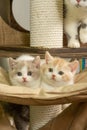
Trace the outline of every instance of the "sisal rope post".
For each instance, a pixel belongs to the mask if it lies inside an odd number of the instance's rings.
[[[31,47],[35,47],[52,48],[59,48],[63,47],[63,0],[31,0],[30,3],[30,17],[31,15],[30,20],[30,45]]]
[[[51,48],[59,48],[63,47],[63,0],[31,0],[30,3],[30,47],[34,47]],[[30,130],[37,130],[43,126],[49,121],[56,116],[62,111],[61,105],[49,105],[47,106],[30,106]]]
[[[30,130],[37,130],[42,127],[51,120],[55,117],[62,112],[62,105],[49,105],[47,106],[30,106]]]

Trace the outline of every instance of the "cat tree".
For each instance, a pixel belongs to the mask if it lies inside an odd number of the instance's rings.
[[[59,48],[63,47],[63,0],[43,0],[45,1],[39,0],[31,0],[30,4],[31,12],[31,22],[30,28],[31,26],[30,33],[30,46],[33,47],[51,48]],[[59,114],[62,110],[61,106],[59,105],[51,105],[49,106],[30,106],[30,129],[33,130],[37,130],[43,126],[50,120]]]
[[[63,47],[63,0],[46,0],[42,1],[38,0],[33,0],[30,5],[31,9],[31,25],[30,42],[30,46],[33,47],[51,48],[59,48]],[[63,111],[62,105],[52,105],[48,106],[30,106],[30,129],[33,130],[37,130],[42,127],[48,122],[51,120]]]
[[[29,44],[22,44],[24,43],[22,39],[23,38],[25,33],[21,33],[10,27],[1,19],[1,25],[3,24],[4,28],[6,28],[6,32],[8,32],[7,29],[11,32],[11,39],[9,35],[9,38],[8,38],[6,33],[5,33],[4,37],[7,37],[8,39],[5,45],[4,44],[4,40],[2,46],[0,46],[0,56],[10,57],[15,57],[19,55],[24,53],[28,53],[35,56],[35,55],[39,55],[43,58],[46,50],[47,50],[51,53],[56,56],[67,57],[81,57],[87,57],[87,49],[85,48],[76,49],[60,48],[63,47],[63,1],[61,0],[43,0],[45,1],[37,0],[31,0],[31,28],[30,41],[30,47],[25,45],[29,45]],[[34,90],[27,88],[20,87],[19,91],[19,87],[15,86],[15,87],[10,86],[10,84],[7,78],[8,77],[6,72],[3,72],[2,67],[0,70],[0,75],[2,80],[0,82],[0,100],[19,104],[24,104],[31,105],[31,114],[30,112],[31,118],[31,130],[35,130],[39,128],[40,128],[40,130],[51,130],[51,128],[53,128],[52,130],[63,130],[67,128],[68,127],[62,128],[62,125],[67,124],[65,123],[71,121],[72,123],[75,118],[75,114],[73,117],[74,118],[72,121],[72,116],[64,114],[68,113],[64,111],[61,115],[60,113],[62,110],[61,106],[57,108],[55,108],[55,104],[60,104],[73,102],[74,103],[82,101],[83,102],[87,100],[87,95],[86,97],[87,91],[87,82],[86,84],[87,78],[87,70],[78,75],[76,79],[76,84],[71,87],[72,86],[66,86],[66,88],[62,87],[61,89],[54,92],[46,92],[40,89]],[[55,121],[56,111],[59,115],[57,118],[58,126],[61,120],[61,127],[52,127]],[[8,43],[9,41],[14,39],[15,37],[16,41],[16,46],[12,45]],[[67,122],[63,122],[60,118],[60,114],[62,118],[63,117],[67,117],[63,119]],[[39,127],[45,126],[43,125],[48,126],[45,128],[41,128]],[[52,110],[52,109],[55,109],[55,116]],[[80,108],[77,103],[77,108],[78,108],[75,112]],[[44,121],[39,120],[42,118],[43,120],[43,114],[44,116]],[[74,110],[70,108],[69,108],[69,112]],[[20,35],[24,35],[21,39]],[[48,121],[50,120],[48,119],[52,118],[53,120]],[[19,43],[20,40],[20,44],[18,44],[17,45],[17,41]],[[14,36],[15,35],[17,32],[19,34]],[[44,110],[46,110],[46,113],[44,113]],[[50,105],[49,107],[46,105]],[[73,104],[74,108],[76,108],[75,106],[74,106]],[[9,47],[7,46],[10,45]],[[35,114],[37,113],[38,115]],[[51,112],[51,116],[50,115]]]
[[[43,0],[45,1],[39,0],[33,0],[33,1],[31,0],[30,4],[31,12],[30,10],[31,14],[29,15],[31,15],[30,30],[31,33],[29,34],[31,35],[30,38],[30,45],[31,47],[35,47],[52,48],[59,48],[63,47],[63,0]]]

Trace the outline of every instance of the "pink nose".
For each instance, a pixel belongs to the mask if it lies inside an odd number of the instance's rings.
[[[52,76],[53,80],[55,77],[54,73]]]
[[[81,0],[77,0],[78,4],[80,1]]]
[[[25,83],[26,81],[26,77],[24,77],[22,78]]]

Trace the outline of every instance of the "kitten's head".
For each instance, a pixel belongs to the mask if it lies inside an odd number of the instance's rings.
[[[87,0],[69,0],[71,3],[72,4],[78,7],[87,7]]]
[[[9,58],[9,68],[10,68],[9,72],[9,76],[12,84],[15,85],[30,87],[32,87],[32,84],[40,78],[40,58],[38,55],[34,60],[28,61],[30,60],[26,61],[28,60],[24,61],[20,60],[20,61],[15,60],[11,58]]]
[[[55,58],[51,56],[48,52],[46,52],[45,57],[45,59],[46,63],[42,65],[41,70],[42,77],[44,80],[46,82],[54,86],[66,85],[71,84],[74,82],[74,76],[76,72],[78,65],[79,64],[77,60],[73,61],[74,62],[69,62],[64,59],[55,57]]]

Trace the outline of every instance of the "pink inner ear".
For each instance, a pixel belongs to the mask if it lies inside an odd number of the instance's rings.
[[[11,58],[10,57],[9,62],[11,69],[13,69],[16,64],[17,64],[15,60]]]
[[[38,62],[36,65],[36,68],[40,68],[40,64]]]
[[[46,52],[45,56],[46,64],[50,63],[48,62],[50,61],[54,58],[49,54],[51,53]]]
[[[48,64],[48,60],[49,61],[46,57],[46,64]]]
[[[51,59],[48,57],[46,57],[46,64],[48,64]]]
[[[38,56],[33,60],[35,61],[33,61],[37,69],[38,68],[40,67],[40,57]]]
[[[70,69],[71,67],[71,72],[73,72],[77,70],[79,64],[77,64],[79,63],[75,61],[69,64]]]

